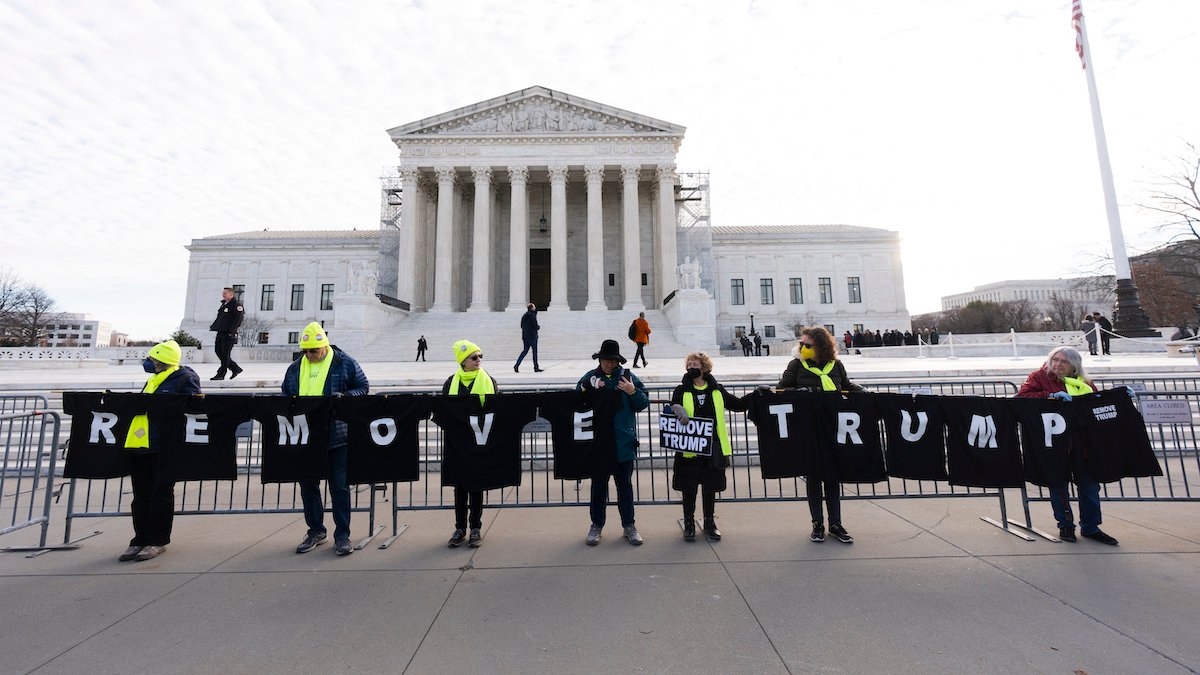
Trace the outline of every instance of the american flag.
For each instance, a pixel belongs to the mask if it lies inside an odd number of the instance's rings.
[[[1075,48],[1081,60],[1082,67],[1086,70],[1086,60],[1084,52],[1082,25],[1082,13],[1081,0],[1073,0],[1072,5],[1072,24],[1076,34],[1075,39]]]

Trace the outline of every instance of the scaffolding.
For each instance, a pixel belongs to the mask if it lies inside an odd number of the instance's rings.
[[[401,207],[404,196],[402,192],[402,184],[397,167],[385,167],[380,179],[380,199],[381,207],[380,222],[379,255],[377,266],[377,287],[374,293],[395,299],[398,291],[398,270],[401,218]]]
[[[700,263],[700,286],[709,292],[712,297],[717,297],[715,260],[713,254],[712,233],[711,228],[709,172],[705,171],[679,172],[675,198],[677,215],[677,265],[689,258]]]

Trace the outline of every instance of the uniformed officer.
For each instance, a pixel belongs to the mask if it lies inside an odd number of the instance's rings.
[[[224,380],[227,372],[231,372],[230,379],[236,378],[243,370],[231,357],[232,350],[237,340],[237,332],[244,318],[244,307],[237,299],[232,288],[224,287],[222,295],[223,299],[219,308],[217,316],[209,330],[215,331],[215,351],[221,365],[211,380]]]

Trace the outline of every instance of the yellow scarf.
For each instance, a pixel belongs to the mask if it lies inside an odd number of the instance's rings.
[[[148,415],[144,413],[135,416],[130,425],[125,442],[125,448],[132,449],[149,448],[149,428]],[[161,372],[150,375],[141,393],[151,394],[155,392],[165,379],[178,370],[180,366],[173,366]]]
[[[1070,377],[1063,377],[1062,379],[1066,387],[1067,393],[1073,397],[1093,393],[1093,388],[1086,383],[1082,378]]]
[[[829,374],[837,361],[832,360],[826,364],[823,368],[818,369],[809,365],[807,361],[803,360],[800,362],[804,368],[810,372],[816,375],[820,378],[821,386],[823,391],[837,391],[837,386],[829,376]]]
[[[468,372],[460,368],[452,378],[448,391],[449,395],[458,395],[460,383],[470,387],[470,393],[474,394],[479,396],[481,405],[485,403],[486,395],[495,393],[491,378],[482,367],[476,370]]]
[[[320,396],[324,395],[325,386],[333,356],[333,350],[330,346],[327,350],[325,358],[314,364],[305,356],[301,357],[298,392],[300,396]]]

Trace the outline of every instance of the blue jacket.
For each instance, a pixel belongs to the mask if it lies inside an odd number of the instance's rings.
[[[196,372],[188,366],[181,366],[178,370],[171,374],[159,385],[154,394],[178,394],[193,395],[201,393],[200,381]],[[161,438],[161,430],[155,422],[155,415],[148,415],[149,427],[149,448],[134,450],[135,454],[146,454],[157,451],[160,446]]]
[[[650,403],[646,387],[636,375],[618,366],[611,375],[606,377],[601,369],[597,368],[585,374],[577,383],[577,390],[582,391],[593,389],[591,379],[595,377],[604,382],[604,389],[617,392],[622,397],[622,407],[614,415],[614,422],[617,462],[632,461],[636,459],[636,450],[639,445],[636,427],[636,413],[646,409]],[[636,390],[631,396],[617,389],[618,380],[627,373]]]
[[[325,382],[324,395],[329,396],[340,394],[347,396],[360,396],[369,394],[369,382],[359,364],[351,357],[335,346],[331,346],[333,354],[330,370]],[[289,396],[299,396],[299,379],[301,360],[306,357],[302,356],[289,365],[282,383],[282,393]],[[333,449],[347,444],[347,427],[345,422],[334,420],[330,423],[329,446]]]

